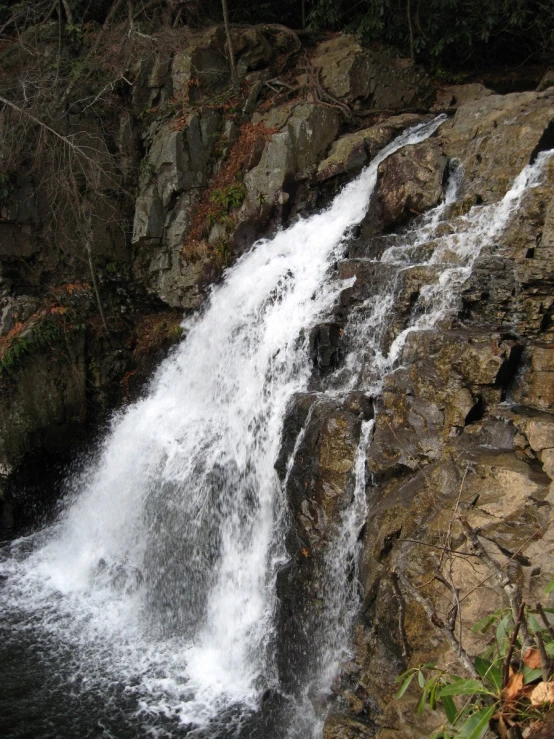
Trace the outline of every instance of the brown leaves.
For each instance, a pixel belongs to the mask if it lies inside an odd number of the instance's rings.
[[[546,703],[554,703],[554,681],[546,682],[542,681],[535,686],[534,686],[527,696],[531,703],[531,705],[536,707]]]
[[[523,656],[523,661],[526,667],[530,669],[541,669],[541,663],[540,654],[538,650],[534,648],[529,648],[524,657]]]
[[[502,692],[502,698],[505,703],[514,703],[523,694],[524,686],[524,673],[516,672],[510,675],[507,685]]]
[[[224,209],[213,199],[213,195],[217,190],[222,190],[234,183],[241,180],[245,172],[249,171],[261,154],[265,144],[278,129],[266,127],[263,123],[255,124],[248,122],[241,126],[238,139],[233,146],[221,169],[212,179],[208,188],[204,190],[199,201],[193,210],[190,229],[183,251],[185,256],[190,249],[190,243],[203,239],[208,233],[211,221],[222,216]]]

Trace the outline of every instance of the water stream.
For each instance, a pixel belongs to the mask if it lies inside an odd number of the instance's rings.
[[[58,521],[41,532],[14,542],[0,554],[0,634],[7,686],[0,700],[0,730],[5,737],[224,737],[255,736],[252,722],[267,691],[279,688],[274,658],[275,576],[285,558],[286,501],[275,468],[285,413],[293,395],[307,389],[312,370],[308,342],[309,329],[329,314],[346,283],[333,278],[332,266],[342,257],[350,230],[363,219],[376,182],[378,165],[392,152],[430,137],[444,119],[440,118],[406,132],[382,152],[356,180],[345,187],[326,211],[296,223],[270,240],[260,241],[230,269],[201,314],[186,322],[186,338],[161,365],[143,398],[114,417],[111,427],[88,464],[67,482],[67,500]],[[354,387],[374,392],[383,376],[397,361],[407,332],[431,327],[454,307],[458,286],[464,282],[480,249],[501,231],[525,190],[537,181],[545,154],[523,172],[501,204],[471,211],[433,250],[426,263],[437,266],[439,278],[422,291],[408,324],[385,350],[380,330],[396,290],[394,279],[382,288],[384,293],[360,306],[345,329],[349,352],[344,368],[330,378],[326,392],[331,394]],[[364,425],[356,469],[356,496],[341,525],[342,533],[330,561],[330,577],[339,578],[343,559],[353,555],[365,505],[364,453],[371,436],[371,423]],[[457,190],[453,184],[443,204],[406,235],[405,248],[390,247],[381,258],[401,270],[417,261],[420,246],[431,241]],[[330,626],[341,623],[340,634],[323,638],[327,655],[318,679],[323,690],[347,647],[353,594],[345,591],[328,604]]]

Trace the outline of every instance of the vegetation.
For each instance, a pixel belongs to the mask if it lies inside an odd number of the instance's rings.
[[[308,17],[310,28],[341,30],[360,33],[367,41],[378,41],[395,47],[399,52],[430,63],[436,68],[473,68],[492,63],[521,63],[531,58],[540,59],[554,52],[554,6],[547,0],[371,0],[360,3],[350,0],[316,0]]]
[[[230,260],[231,252],[228,243],[220,239],[215,246],[209,245],[206,240],[210,228],[217,223],[225,227],[233,225],[233,211],[241,207],[246,195],[246,189],[242,181],[243,174],[254,166],[256,157],[259,157],[265,143],[275,131],[262,123],[255,125],[249,122],[241,126],[238,138],[228,155],[222,168],[212,179],[210,186],[202,194],[200,201],[193,211],[190,231],[182,253],[188,261],[195,261],[201,258],[210,257],[219,268],[225,267]]]
[[[11,376],[21,365],[25,359],[47,347],[65,344],[70,335],[84,330],[85,326],[80,319],[79,304],[89,300],[91,293],[90,287],[84,283],[74,283],[59,287],[55,291],[49,305],[37,311],[25,321],[17,321],[8,334],[0,338],[0,376],[4,375]]]
[[[473,627],[473,631],[491,635],[490,644],[485,651],[474,659],[476,677],[468,678],[439,669],[434,662],[410,669],[397,679],[402,683],[396,697],[402,697],[416,677],[421,692],[416,712],[442,709],[447,720],[429,739],[481,739],[490,731],[494,736],[505,737],[515,726],[521,731],[542,720],[554,702],[554,628],[546,615],[554,613],[554,609],[538,604],[534,609],[522,604],[514,622],[512,611],[504,608],[485,617]],[[530,646],[521,635],[522,631],[529,634],[534,646]],[[554,588],[554,581],[547,587],[547,593]]]
[[[44,0],[24,0],[18,3],[0,2],[0,35],[20,34],[26,27],[45,23],[57,18],[63,23],[66,40],[78,45],[94,39],[92,49],[97,50],[103,29],[125,19],[135,39],[146,36],[154,28],[176,28],[183,25],[199,26],[228,21],[232,24],[249,23],[257,24],[276,23],[314,32],[341,31],[360,33],[366,41],[380,42],[391,46],[401,53],[432,64],[437,68],[472,68],[493,63],[521,63],[529,59],[543,59],[554,54],[554,6],[549,0],[264,0],[260,3],[241,0],[124,0],[103,0],[93,3],[82,0],[67,0],[53,4]],[[233,80],[236,89],[236,73]]]

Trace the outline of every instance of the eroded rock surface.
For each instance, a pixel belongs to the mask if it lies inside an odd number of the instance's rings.
[[[441,722],[441,716],[415,713],[418,691],[414,686],[398,701],[396,677],[408,668],[431,660],[456,673],[465,674],[439,627],[434,626],[420,603],[422,597],[436,614],[437,623],[447,621],[452,604],[451,582],[463,603],[463,645],[471,655],[483,651],[488,637],[471,632],[471,625],[506,603],[504,593],[495,583],[493,571],[476,554],[459,517],[476,533],[481,544],[521,587],[527,603],[544,599],[544,588],[552,575],[554,485],[553,304],[552,256],[554,171],[551,160],[544,168],[540,184],[527,190],[507,225],[480,254],[462,285],[457,311],[430,330],[416,330],[408,334],[395,367],[385,377],[375,405],[375,420],[367,455],[367,519],[364,526],[360,568],[361,604],[354,631],[352,660],[343,664],[333,686],[335,697],[323,730],[326,739],[358,736],[403,739],[430,735]],[[395,229],[442,200],[448,163],[454,158],[462,165],[463,179],[457,202],[445,211],[442,234],[455,233],[455,224],[475,203],[499,201],[524,166],[534,161],[541,150],[551,148],[552,98],[548,92],[498,96],[478,91],[477,98],[460,106],[452,121],[444,124],[437,136],[393,155],[380,167],[375,217],[385,229]],[[379,339],[386,352],[412,319],[420,294],[439,282],[444,267],[456,263],[456,255],[443,250],[436,265],[376,261],[389,248],[401,249],[402,236],[374,234],[365,243],[358,236],[337,268],[339,279],[356,278],[355,284],[343,291],[334,324],[324,324],[313,334],[323,340],[323,354],[314,353],[315,389],[349,351],[348,340],[340,338],[350,312],[382,298],[385,286],[394,284],[395,297]],[[330,508],[315,496],[307,502],[302,481],[319,455],[307,432],[302,443],[302,463],[296,461],[288,492],[299,542],[291,541],[291,554],[310,541],[297,500],[310,509],[310,521],[329,526],[329,514],[351,495],[348,481],[340,492],[329,477],[333,503]],[[310,598],[292,578],[283,602],[294,602],[298,632],[308,623],[314,626]],[[318,393],[311,394],[309,407],[320,408],[322,429],[341,412],[339,402],[317,405]],[[437,246],[433,240],[414,249],[412,258],[427,261]],[[345,163],[363,151],[346,139],[343,143]],[[445,566],[445,551],[454,550],[447,577],[437,578]],[[338,324],[338,339],[332,340],[329,327]],[[291,570],[304,565],[300,554]],[[302,583],[313,583],[310,573]]]

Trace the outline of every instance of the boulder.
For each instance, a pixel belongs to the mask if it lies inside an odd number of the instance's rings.
[[[223,89],[229,83],[230,73],[224,49],[225,39],[223,27],[216,27],[189,35],[186,45],[174,54],[170,72],[170,83],[171,95],[186,102],[195,103],[200,103],[207,97]]]
[[[497,200],[504,195],[524,166],[533,160],[539,150],[551,147],[553,134],[551,125],[554,118],[554,90],[547,90],[541,93],[527,92],[504,95],[491,95],[465,104],[459,107],[452,121],[441,126],[439,137],[446,157],[459,159],[463,168],[466,195],[476,195],[485,203]]]
[[[399,224],[416,215],[436,205],[442,197],[444,175],[447,159],[438,143],[429,140],[420,145],[405,147],[389,157],[380,165],[377,193],[381,217],[385,227],[389,228],[394,224]]]
[[[272,205],[276,202],[285,185],[285,181],[293,179],[296,172],[296,153],[292,133],[287,129],[274,134],[266,144],[258,165],[245,175],[244,181],[247,191],[247,197],[245,205],[245,210],[255,211],[259,206],[265,203]]]
[[[277,202],[281,194],[293,180],[305,178],[312,174],[338,132],[340,120],[338,113],[334,110],[311,103],[300,104],[284,104],[273,109],[267,116],[253,116],[254,123],[263,122],[268,129],[279,129],[266,144],[258,164],[248,172],[244,179],[247,190],[246,212],[254,212],[262,203],[273,204]]]
[[[491,90],[480,83],[469,83],[471,84],[451,85],[443,86],[438,89],[435,103],[432,108],[433,111],[439,112],[445,110],[449,110],[453,108],[457,108],[467,103],[483,99],[495,93]]]
[[[323,87],[333,96],[357,108],[394,111],[420,104],[432,94],[432,86],[423,69],[408,59],[394,59],[362,47],[357,37],[352,35],[342,35],[323,42],[317,46],[311,61],[319,76]]]
[[[343,136],[332,144],[328,157],[319,163],[317,174],[317,180],[324,180],[339,174],[356,172],[364,166],[383,148],[404,130],[426,120],[425,116],[414,114],[404,114],[388,118],[381,123],[372,126]]]

